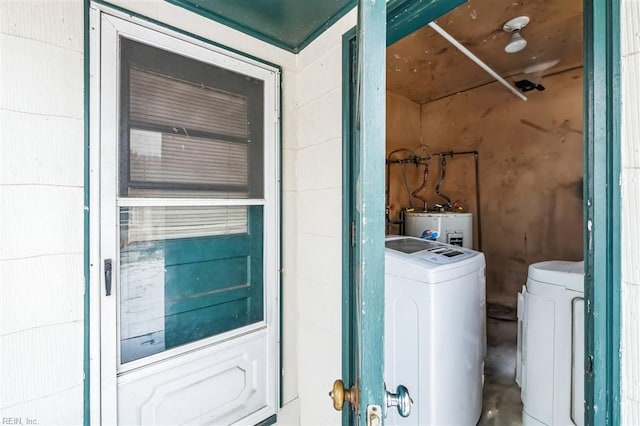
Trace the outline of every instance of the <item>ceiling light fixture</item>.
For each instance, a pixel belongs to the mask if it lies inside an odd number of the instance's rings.
[[[527,45],[527,41],[521,36],[520,32],[530,21],[529,17],[525,16],[522,16],[512,19],[505,23],[502,30],[508,33],[512,33],[511,39],[509,43],[505,46],[505,52],[510,53],[515,53],[520,51],[524,49]]]

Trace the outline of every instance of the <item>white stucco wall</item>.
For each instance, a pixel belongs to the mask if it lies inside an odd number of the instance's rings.
[[[621,4],[622,104],[622,279],[622,331],[621,335],[622,357],[622,380],[621,411],[622,425],[640,425],[640,263],[638,259],[640,255],[640,124],[638,120],[640,116],[640,84],[638,80],[640,73],[640,0],[623,0]]]
[[[83,343],[83,9],[81,1],[0,1],[0,339],[0,417],[32,418],[42,424],[77,424],[82,421]]]
[[[299,351],[298,367],[301,425],[338,425],[341,421],[341,414],[334,410],[327,395],[335,379],[341,378],[342,318],[341,312],[342,284],[342,93],[342,35],[356,25],[356,12],[353,10],[301,52],[297,57],[297,104],[295,190],[297,202],[297,270],[299,327],[298,331]]]

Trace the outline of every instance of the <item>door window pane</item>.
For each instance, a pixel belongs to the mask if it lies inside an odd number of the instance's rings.
[[[190,130],[235,137],[246,140],[249,134],[248,123],[247,97],[226,92],[194,82],[182,81],[175,78],[156,74],[136,67],[132,67],[129,74],[130,106],[129,118],[132,122],[163,126],[170,125],[177,126],[178,130]]]
[[[245,198],[249,195],[246,190],[248,186],[248,144],[170,134],[146,130],[130,129],[130,181],[135,183],[128,191],[129,197],[143,197],[147,196],[162,197],[184,197]]]
[[[121,37],[121,77],[119,175],[119,192],[121,197],[264,198],[264,82],[220,67],[130,40]]]
[[[229,206],[222,207],[120,207],[120,324],[121,364],[260,321],[264,320],[263,269],[263,206]]]
[[[121,209],[120,221],[122,239],[121,243],[131,244],[136,242],[185,238],[219,236],[223,235],[244,234],[248,233],[247,206],[229,206],[221,207],[191,206],[189,207],[147,207],[125,208]]]

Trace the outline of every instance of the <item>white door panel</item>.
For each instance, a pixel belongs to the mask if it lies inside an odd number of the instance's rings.
[[[153,370],[163,369],[162,373],[150,372],[144,369],[127,373],[118,378],[119,403],[118,410],[118,419],[121,424],[169,425],[188,424],[231,424],[241,419],[248,412],[254,412],[268,405],[267,382],[268,361],[264,356],[264,348],[268,346],[266,331],[257,336],[252,336],[244,341],[222,349],[217,346],[197,351],[197,353],[165,361],[154,366]]]

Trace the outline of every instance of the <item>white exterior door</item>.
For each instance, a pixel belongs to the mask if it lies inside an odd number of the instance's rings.
[[[93,368],[92,383],[99,382],[99,414],[92,410],[92,421],[107,424],[254,424],[276,414],[278,403],[279,348],[278,343],[279,238],[278,199],[278,70],[143,21],[131,20],[115,12],[93,9],[91,17],[92,37],[91,99],[92,225],[93,299],[98,299],[99,325],[91,329],[99,335],[99,369]]]

